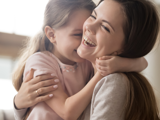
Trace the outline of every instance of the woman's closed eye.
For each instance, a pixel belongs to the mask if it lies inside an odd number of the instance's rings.
[[[90,17],[91,17],[95,19],[97,18],[94,16],[94,15],[90,15]]]
[[[110,31],[106,26],[102,25],[103,28],[110,33]]]
[[[110,31],[106,26],[102,25],[103,28],[110,33]],[[94,20],[95,19],[97,18],[93,15],[90,15],[90,18],[91,16]]]

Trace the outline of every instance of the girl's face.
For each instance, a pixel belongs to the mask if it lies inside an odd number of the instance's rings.
[[[110,0],[103,0],[105,1],[101,2],[99,6],[95,8],[91,15],[85,22],[83,26],[83,36],[81,44],[78,49],[77,51],[79,55],[79,56],[92,62],[94,62],[97,57],[100,57],[106,55],[116,55],[121,53],[123,49],[124,37],[123,28],[123,24],[125,20],[123,12],[120,4],[114,1]]]
[[[83,24],[88,17],[90,16],[91,12],[85,9],[79,9],[75,11],[74,11],[69,18],[68,23],[64,26],[54,31],[56,32],[54,34],[55,38],[54,46],[54,50],[53,52],[56,57],[62,62],[66,64],[71,64],[71,65],[75,63],[76,62],[81,62],[85,59],[82,59],[77,53],[77,48],[78,48],[80,44],[82,39],[83,29]]]

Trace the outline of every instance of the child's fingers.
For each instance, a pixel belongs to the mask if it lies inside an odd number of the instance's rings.
[[[107,67],[103,66],[97,64],[96,67],[97,68],[104,71],[107,71]]]
[[[112,56],[103,56],[98,58],[100,59],[98,60],[107,60],[112,58]]]
[[[106,60],[102,60],[96,59],[96,64],[99,65],[103,66],[107,66],[107,61]]]
[[[104,70],[97,69],[98,72],[103,76],[107,76],[109,73],[106,71],[102,71]]]

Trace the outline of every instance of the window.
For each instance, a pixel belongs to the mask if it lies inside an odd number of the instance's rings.
[[[41,27],[43,20],[43,15],[46,4],[49,1],[47,0],[1,0],[0,3],[0,27],[1,25],[0,30],[2,32],[13,33],[17,34],[30,36],[35,34],[35,33],[41,29]]]

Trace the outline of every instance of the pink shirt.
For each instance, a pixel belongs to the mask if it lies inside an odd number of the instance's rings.
[[[73,95],[82,89],[90,79],[93,72],[93,69],[91,63],[90,63],[87,61],[86,61],[82,63],[78,63],[72,66],[73,65],[68,65],[64,64],[57,58],[51,53],[47,51],[43,51],[45,52],[38,52],[29,57],[26,63],[25,69],[24,72],[24,76],[23,81],[31,68],[35,69],[34,76],[35,77],[43,74],[50,73],[55,74],[62,84],[64,90],[69,96]],[[58,116],[45,102],[41,102],[32,107],[33,108],[27,120],[64,120]]]

